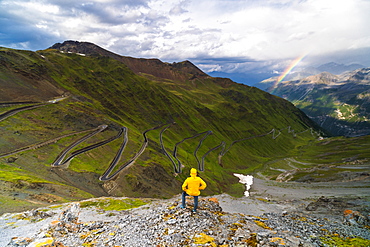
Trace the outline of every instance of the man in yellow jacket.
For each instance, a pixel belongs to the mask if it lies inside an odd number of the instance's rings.
[[[204,190],[205,189],[207,185],[206,184],[201,178],[197,176],[197,171],[195,168],[191,168],[190,173],[190,177],[187,178],[184,182],[182,186],[183,193],[182,194],[182,203],[181,208],[185,208],[186,206],[185,202],[186,196],[193,196],[194,198],[194,207],[193,212],[196,212],[198,204],[198,197],[200,194],[200,190]]]

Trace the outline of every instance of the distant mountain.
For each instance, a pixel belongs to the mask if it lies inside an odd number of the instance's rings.
[[[318,71],[323,72],[328,72],[332,74],[338,75],[343,73],[345,72],[352,71],[358,69],[366,67],[360,64],[351,64],[347,65],[330,62],[331,63],[324,64],[318,67],[317,68]]]
[[[325,72],[299,80],[289,81],[285,81],[276,85],[276,83],[265,90],[271,93],[287,99],[303,111],[322,127],[334,135],[354,136],[370,134],[370,68],[364,68],[338,75],[334,75],[328,72]]]
[[[271,72],[260,72],[240,73],[229,73],[217,71],[207,73],[211,76],[216,77],[229,78],[234,81],[238,83],[241,83],[247,85],[253,85],[261,81],[275,75]]]
[[[232,72],[214,71],[207,73],[214,77],[218,77],[229,78],[234,81],[240,83],[247,85],[254,86],[263,90],[264,90],[273,84],[273,81],[276,81],[284,69],[285,68],[280,68],[280,73],[274,70],[269,66],[264,66],[266,67],[256,68],[241,72]],[[284,80],[289,81],[293,80],[297,80],[305,78],[311,75],[315,75],[324,72],[328,72],[337,75],[347,72],[366,67],[360,64],[352,64],[346,65],[332,62],[330,63],[323,64],[317,67],[313,66],[306,67],[293,70],[292,72],[285,76]]]
[[[277,82],[279,78],[279,76],[276,76],[269,78],[252,85],[262,90],[269,92],[269,88],[274,86]],[[284,81],[293,81],[302,79],[307,77],[313,75],[313,70],[310,70],[310,72],[294,72],[289,74],[285,76]]]
[[[294,81],[303,79],[309,76],[316,75],[323,72],[328,72],[335,75],[340,75],[358,69],[366,67],[359,64],[355,64],[345,65],[332,62],[330,63],[324,64],[317,67],[312,67],[302,68],[297,71],[294,71],[286,75],[283,80],[286,81]],[[262,80],[252,85],[265,91],[269,91],[269,87],[273,86],[277,81],[280,75],[275,75],[275,76]]]

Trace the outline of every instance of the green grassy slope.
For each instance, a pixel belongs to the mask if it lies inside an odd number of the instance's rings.
[[[272,134],[235,143],[222,158],[222,163],[217,162],[220,149],[210,153],[205,159],[205,171],[199,174],[208,182],[208,187],[204,194],[227,192],[233,194],[241,193],[243,187],[232,173],[252,173],[260,168],[267,162],[278,157],[284,158],[290,150],[316,138],[309,130],[294,137],[293,133],[288,133],[288,126],[297,133],[316,127],[304,114],[287,101],[254,88],[232,82],[227,79],[207,77],[195,77],[190,80],[180,81],[137,75],[121,62],[111,58],[99,56],[83,56],[76,54],[62,53],[56,50],[47,50],[35,52],[13,50],[0,48],[2,68],[0,78],[1,88],[13,88],[14,93],[10,94],[11,90],[0,92],[1,102],[18,101],[29,99],[42,101],[61,96],[68,96],[63,101],[19,113],[0,122],[0,155],[30,145],[72,133],[91,129],[103,124],[108,124],[108,129],[83,143],[78,148],[94,143],[115,135],[122,125],[128,128],[129,141],[120,164],[129,159],[139,150],[143,140],[142,132],[155,126],[173,121],[177,122],[164,133],[163,138],[166,149],[171,152],[177,142],[204,131],[212,131],[212,135],[206,138],[198,152],[198,158],[224,140],[226,147],[234,141],[267,133],[273,129],[282,129],[280,137],[273,139]],[[52,144],[0,158],[1,170],[8,173],[1,179],[7,183],[13,197],[18,200],[22,193],[32,193],[34,183],[42,187],[47,195],[54,194],[66,199],[86,197],[87,192],[89,196],[112,195],[167,197],[180,192],[180,185],[184,178],[188,176],[189,168],[198,166],[193,153],[199,142],[201,137],[186,141],[179,146],[178,155],[184,165],[183,173],[174,176],[172,162],[161,152],[158,129],[148,132],[149,144],[143,155],[131,166],[126,169],[114,180],[103,183],[97,179],[108,166],[119,147],[122,138],[74,158],[67,168],[51,168],[50,165],[62,150],[83,134],[78,134],[63,138]],[[24,181],[18,174],[25,174],[30,177],[29,181],[17,188],[14,181]],[[16,107],[3,105],[0,113]]]
[[[319,140],[311,141],[290,151],[286,158],[272,160],[260,170],[260,174],[271,179],[276,179],[280,181],[313,182],[344,181],[355,181],[368,179],[370,172],[370,136],[363,136],[359,137],[348,138],[344,137],[335,137]]]

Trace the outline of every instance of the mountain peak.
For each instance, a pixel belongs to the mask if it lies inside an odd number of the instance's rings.
[[[328,72],[322,72],[322,73],[315,75],[309,76],[305,79],[301,81],[303,81],[306,83],[313,83],[318,84],[316,83],[325,84],[330,84],[338,82],[339,80],[338,76],[335,75]]]
[[[48,49],[56,49],[64,52],[77,53],[89,55],[96,55],[107,56],[123,63],[133,71],[134,73],[143,75],[144,74],[155,76],[155,77],[164,79],[168,79],[176,81],[185,81],[194,79],[200,77],[207,77],[208,75],[201,70],[188,60],[181,62],[175,63],[165,63],[155,58],[150,59],[142,58],[135,58],[127,56],[122,56],[104,49],[95,44],[88,42],[82,42],[69,40],[62,43],[56,43]]]
[[[49,49],[55,49],[59,50],[63,52],[78,53],[90,55],[97,55],[95,54],[103,55],[114,54],[92,43],[88,42],[83,42],[68,40],[69,41],[65,41],[62,43],[57,43],[50,47]]]
[[[370,78],[370,68],[361,68],[363,69],[358,69],[354,71],[352,71],[348,73],[343,76],[347,82],[361,83],[368,84],[369,84]]]
[[[187,60],[180,62],[176,63],[172,63],[171,65],[172,67],[186,72],[194,75],[201,76],[208,76],[204,72],[197,67],[191,62],[188,60]]]

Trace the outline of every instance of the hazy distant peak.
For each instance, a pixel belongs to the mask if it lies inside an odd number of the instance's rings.
[[[316,83],[325,84],[329,84],[336,83],[339,81],[339,77],[328,72],[322,72],[322,73],[315,75],[309,76],[303,80],[306,83],[313,83],[318,84]]]
[[[363,69],[359,69],[346,73],[347,74],[343,75],[343,79],[347,81],[348,82],[362,83],[369,84],[370,78],[370,68],[361,68]]]
[[[352,71],[361,68],[362,68],[366,67],[360,64],[351,64],[347,65],[343,64],[339,64],[334,62],[330,62],[319,66],[318,68],[317,66],[317,70],[324,72],[329,72],[333,74],[338,75],[343,73],[347,71]]]

